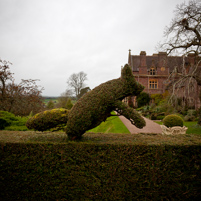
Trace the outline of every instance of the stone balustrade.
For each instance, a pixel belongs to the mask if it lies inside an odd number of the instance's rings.
[[[184,126],[182,127],[178,126],[170,127],[169,128],[164,125],[162,125],[161,124],[162,134],[168,135],[181,134],[186,134],[186,131],[188,128]]]

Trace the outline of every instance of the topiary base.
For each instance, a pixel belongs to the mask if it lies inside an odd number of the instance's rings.
[[[170,127],[169,128],[164,125],[161,125],[162,130],[162,134],[168,135],[181,134],[186,134],[186,131],[188,128],[184,126],[182,127],[178,126]]]

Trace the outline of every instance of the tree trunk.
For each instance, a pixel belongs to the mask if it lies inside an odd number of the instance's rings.
[[[198,120],[197,124],[201,126],[201,105],[198,110]],[[201,104],[201,88],[200,90],[199,96],[200,102]]]

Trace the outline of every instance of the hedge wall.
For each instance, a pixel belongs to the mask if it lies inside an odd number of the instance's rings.
[[[201,165],[201,146],[153,146],[111,145],[104,145],[71,142],[63,144],[35,144],[15,143],[1,144],[0,182],[0,198],[3,200],[63,200],[160,200],[195,200],[201,198],[201,173],[200,169]]]

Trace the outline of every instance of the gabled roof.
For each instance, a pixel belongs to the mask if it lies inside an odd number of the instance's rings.
[[[171,73],[172,72],[176,65],[179,68],[177,69],[181,69],[183,64],[183,57],[181,56],[167,56],[166,59],[168,59],[164,62],[164,66],[165,64],[167,68],[168,66]],[[154,67],[157,69],[159,66],[159,58],[158,54],[154,54],[151,56],[146,56],[146,61],[147,69],[151,69],[149,68]],[[130,64],[132,69],[134,72],[138,72],[139,71],[140,61],[140,55],[129,55],[131,64]],[[185,64],[188,64],[188,57],[185,57]]]

